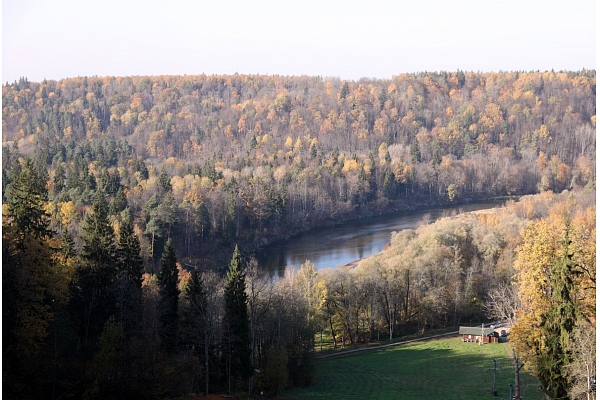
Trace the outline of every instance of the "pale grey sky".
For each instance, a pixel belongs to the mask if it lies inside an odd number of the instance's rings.
[[[575,70],[596,68],[596,5],[594,0],[555,1],[551,0],[412,0],[408,1],[268,0],[243,1],[221,0],[171,0],[167,1],[145,0],[2,0],[2,83],[11,82],[24,75],[31,81],[79,76],[191,74],[250,74],[309,75],[330,76],[356,80],[362,77],[389,78],[400,73],[423,71]]]

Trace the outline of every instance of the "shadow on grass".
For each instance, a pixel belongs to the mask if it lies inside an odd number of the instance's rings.
[[[509,383],[514,383],[514,370],[507,351],[507,344],[489,344],[481,346],[473,343],[464,343],[459,339],[453,338],[384,349],[370,352],[341,355],[335,358],[319,360],[317,364],[317,382],[308,388],[294,388],[286,391],[282,397],[290,399],[469,399],[495,398],[492,394],[494,377],[492,360],[497,359],[496,384],[498,395],[497,399],[509,397],[510,392]],[[543,399],[543,395],[539,389],[539,382],[525,373],[521,373],[522,393],[526,399]]]

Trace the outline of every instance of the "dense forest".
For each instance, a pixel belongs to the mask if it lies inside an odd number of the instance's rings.
[[[389,80],[344,81],[314,77],[247,76],[89,77],[35,83],[24,80],[3,86],[3,392],[9,398],[166,398],[190,393],[263,391],[275,395],[288,385],[310,384],[314,374],[315,334],[329,335],[335,347],[351,346],[473,321],[508,319],[515,323],[513,338],[519,354],[553,398],[589,394],[589,345],[595,322],[595,71],[478,73],[456,72],[400,75]],[[251,253],[267,243],[316,226],[428,205],[542,192],[507,204],[494,212],[447,218],[392,235],[389,249],[349,270],[316,270],[310,261],[275,281],[267,280]]]
[[[245,252],[311,227],[358,217],[435,204],[593,185],[595,174],[595,71],[586,70],[578,72],[434,73],[404,74],[385,80],[344,81],[304,76],[294,77],[253,75],[128,77],[87,77],[35,83],[24,80],[3,86],[3,194],[19,168],[17,159],[29,154],[40,173],[47,177],[53,230],[67,229],[81,248],[82,222],[92,206],[95,190],[102,189],[109,202],[110,220],[116,230],[128,214],[141,243],[142,255],[148,273],[159,263],[160,251],[171,237],[178,255],[187,263],[213,269],[225,266],[236,241]]]
[[[335,347],[355,346],[474,321],[503,320],[514,322],[511,340],[529,369],[536,375],[551,398],[585,398],[596,389],[590,386],[595,378],[595,248],[596,240],[595,191],[583,190],[527,196],[494,210],[443,218],[431,224],[425,219],[419,228],[393,234],[388,249],[363,261],[354,269],[316,270],[309,260],[298,269],[289,266],[283,278],[274,281],[265,276],[254,258],[243,258],[236,246],[225,276],[212,272],[187,271],[179,266],[171,238],[165,244],[158,274],[144,273],[139,244],[130,219],[126,219],[117,235],[108,218],[108,204],[101,190],[96,192],[92,208],[83,221],[83,247],[78,251],[66,229],[60,237],[49,229],[50,218],[44,209],[47,194],[31,160],[26,158],[20,175],[7,187],[7,201],[3,206],[3,392],[9,398],[156,398],[175,397],[190,393],[263,392],[273,396],[289,385],[308,385],[314,378],[314,356],[318,349],[316,337],[330,336]]]

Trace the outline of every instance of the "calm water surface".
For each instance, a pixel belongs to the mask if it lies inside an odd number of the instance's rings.
[[[295,266],[299,268],[306,260],[310,260],[317,269],[332,267],[338,267],[383,251],[385,244],[389,242],[392,232],[407,229],[414,229],[425,220],[432,222],[442,216],[454,213],[467,212],[493,208],[502,204],[498,202],[486,202],[407,212],[350,222],[332,227],[312,230],[285,241],[279,242],[266,247],[257,254],[257,258],[270,277],[282,277],[287,266]]]

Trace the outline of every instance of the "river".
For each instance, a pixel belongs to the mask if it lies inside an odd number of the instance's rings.
[[[326,228],[314,229],[281,242],[277,242],[266,247],[257,254],[257,259],[269,276],[279,278],[283,276],[286,266],[294,266],[298,268],[307,260],[311,261],[317,269],[333,267],[339,267],[383,251],[385,244],[389,242],[392,232],[407,229],[413,229],[425,221],[433,222],[441,216],[492,208],[500,206],[502,202],[480,202],[470,204],[454,205],[415,211],[405,212],[354,221]]]

